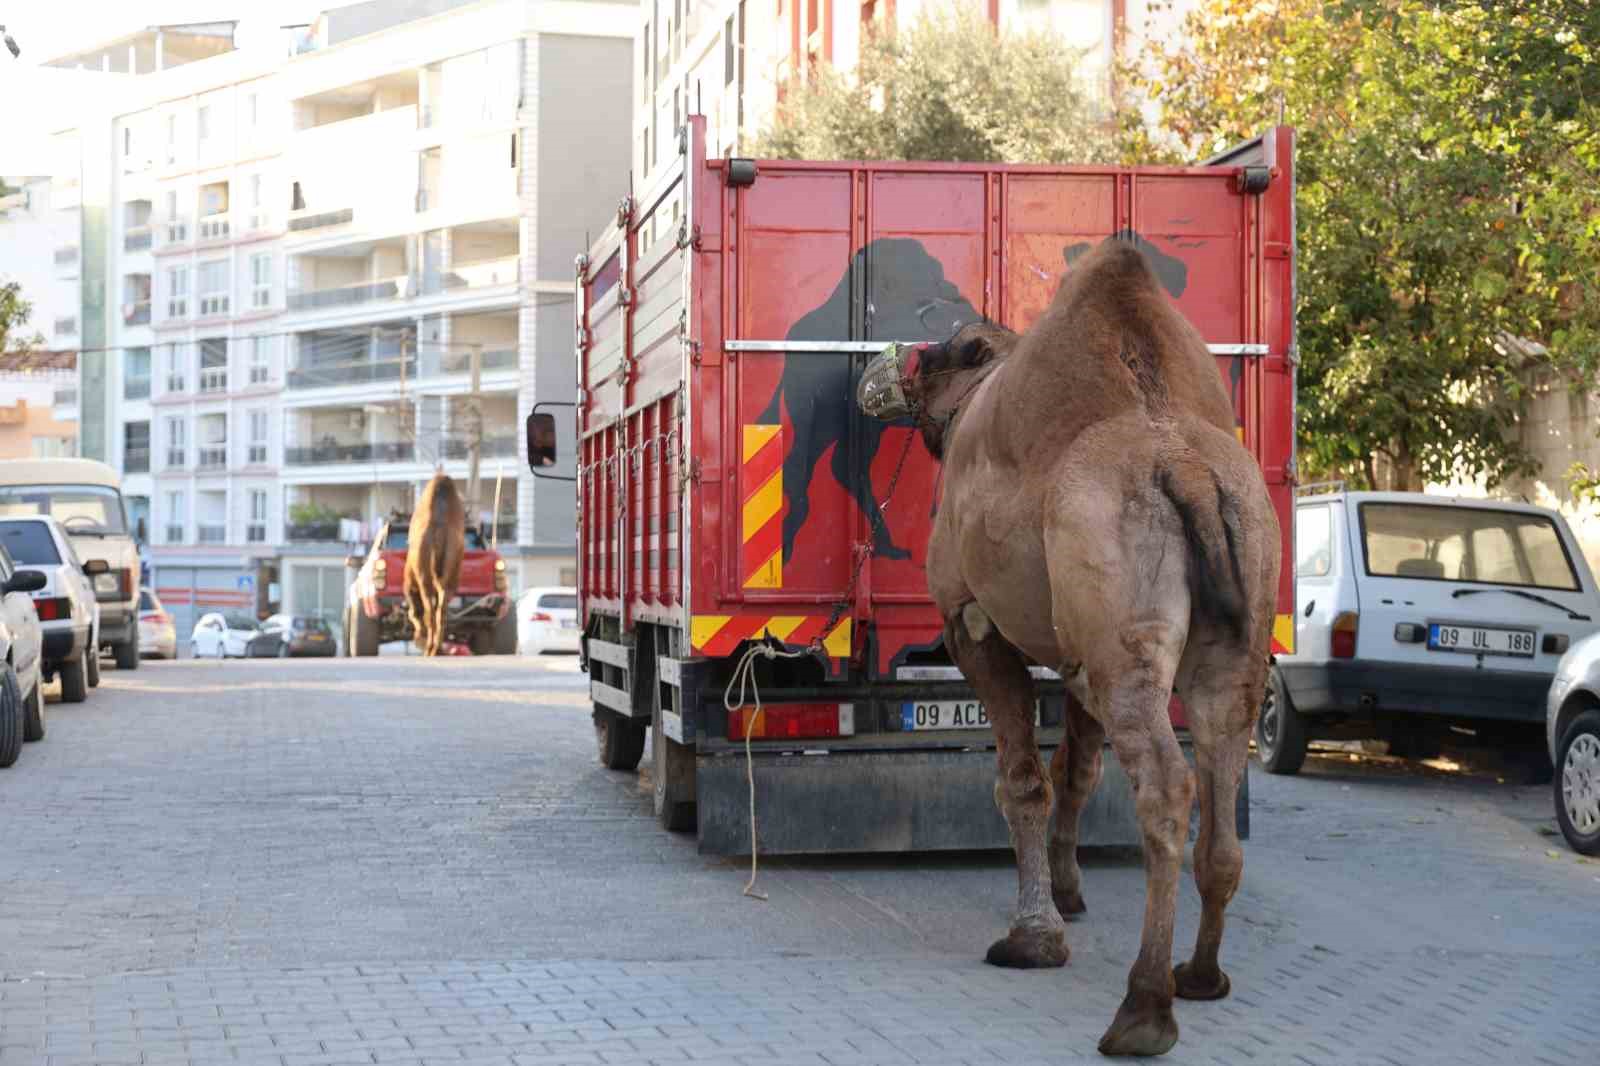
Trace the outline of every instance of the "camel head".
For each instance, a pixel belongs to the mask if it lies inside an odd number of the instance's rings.
[[[857,389],[857,404],[865,415],[888,422],[909,416],[921,432],[932,455],[941,456],[944,435],[970,390],[991,365],[1007,356],[1019,335],[994,323],[978,322],[961,326],[949,340],[941,344],[890,344],[867,365]]]

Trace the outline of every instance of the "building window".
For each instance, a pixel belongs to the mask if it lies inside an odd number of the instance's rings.
[[[227,417],[224,413],[202,417],[199,421],[197,457],[199,468],[215,470],[227,466]]]
[[[182,468],[186,466],[186,431],[184,418],[180,416],[168,416],[166,420],[166,437],[168,445],[166,466],[174,468]]]
[[[149,398],[151,391],[151,380],[152,374],[150,349],[146,347],[128,348],[124,370],[124,399],[135,400]]]
[[[229,278],[229,263],[226,259],[200,263],[198,271],[199,313],[203,316],[225,314],[230,310]]]
[[[180,215],[178,191],[169,189],[165,194],[166,243],[179,243],[187,240],[187,230],[186,219]]]
[[[165,543],[170,544],[182,544],[184,537],[185,513],[185,494],[181,491],[167,491],[166,499]]]
[[[172,318],[188,317],[188,287],[189,279],[187,267],[174,267],[167,270],[167,281],[168,299],[167,317]]]
[[[167,346],[167,372],[166,391],[180,393],[186,391],[187,348],[184,344],[175,343]]]
[[[251,385],[264,384],[270,382],[269,343],[269,338],[261,336],[251,338],[251,350],[249,370],[249,381]]]
[[[211,138],[212,131],[211,126],[211,109],[208,105],[199,107],[197,114],[197,136],[203,148]]]
[[[249,229],[254,230],[264,230],[267,226],[264,193],[264,179],[262,174],[253,174],[249,180],[249,192],[250,216]]]
[[[266,308],[270,306],[271,298],[271,283],[272,261],[270,253],[259,253],[251,256],[252,282],[251,307],[256,308]]]
[[[150,470],[150,423],[146,421],[124,423],[123,461],[123,473],[144,473]]]
[[[74,457],[74,438],[66,437],[49,437],[39,436],[32,439],[32,452],[34,458],[45,459]]]
[[[228,386],[228,340],[224,338],[205,338],[200,343],[200,360],[199,391],[203,393],[226,391]]]
[[[248,461],[253,464],[262,464],[267,463],[268,413],[264,408],[249,412],[249,432]]]
[[[266,539],[268,496],[266,490],[250,490],[250,520],[247,526],[247,543],[264,543]]]

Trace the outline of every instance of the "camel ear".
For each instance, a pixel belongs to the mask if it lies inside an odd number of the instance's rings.
[[[1008,355],[1018,339],[1018,334],[995,323],[984,321],[970,324],[961,328],[952,339],[957,366],[979,366]]]

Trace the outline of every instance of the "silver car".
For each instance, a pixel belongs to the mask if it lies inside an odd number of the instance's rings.
[[[1575,643],[1560,660],[1547,698],[1547,740],[1555,772],[1553,786],[1557,819],[1565,839],[1577,851],[1586,855],[1600,855],[1600,633]]]

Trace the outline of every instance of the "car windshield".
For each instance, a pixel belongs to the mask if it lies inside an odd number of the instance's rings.
[[[103,486],[83,485],[13,485],[0,487],[0,517],[23,517],[46,514],[58,519],[69,534],[98,533],[125,534],[127,530],[121,495],[116,489]]]
[[[295,619],[294,628],[298,631],[326,634],[329,630],[327,623],[319,618],[307,617]]]
[[[577,600],[575,594],[565,593],[550,593],[539,596],[538,607],[557,609],[577,609]]]
[[[397,525],[388,529],[384,544],[385,550],[396,551],[405,551],[408,547],[408,533],[409,527]],[[486,546],[476,528],[467,527],[465,531],[465,550],[484,550]]]
[[[13,559],[21,566],[55,565],[62,561],[49,529],[44,522],[29,521],[25,522],[0,522],[0,542],[4,543]]]
[[[259,629],[259,624],[255,618],[245,614],[230,613],[223,616],[228,629],[235,630],[253,631]]]
[[[1360,508],[1367,572],[1371,575],[1578,591],[1580,582],[1553,520],[1543,515],[1489,508],[1414,504],[1364,503]]]

